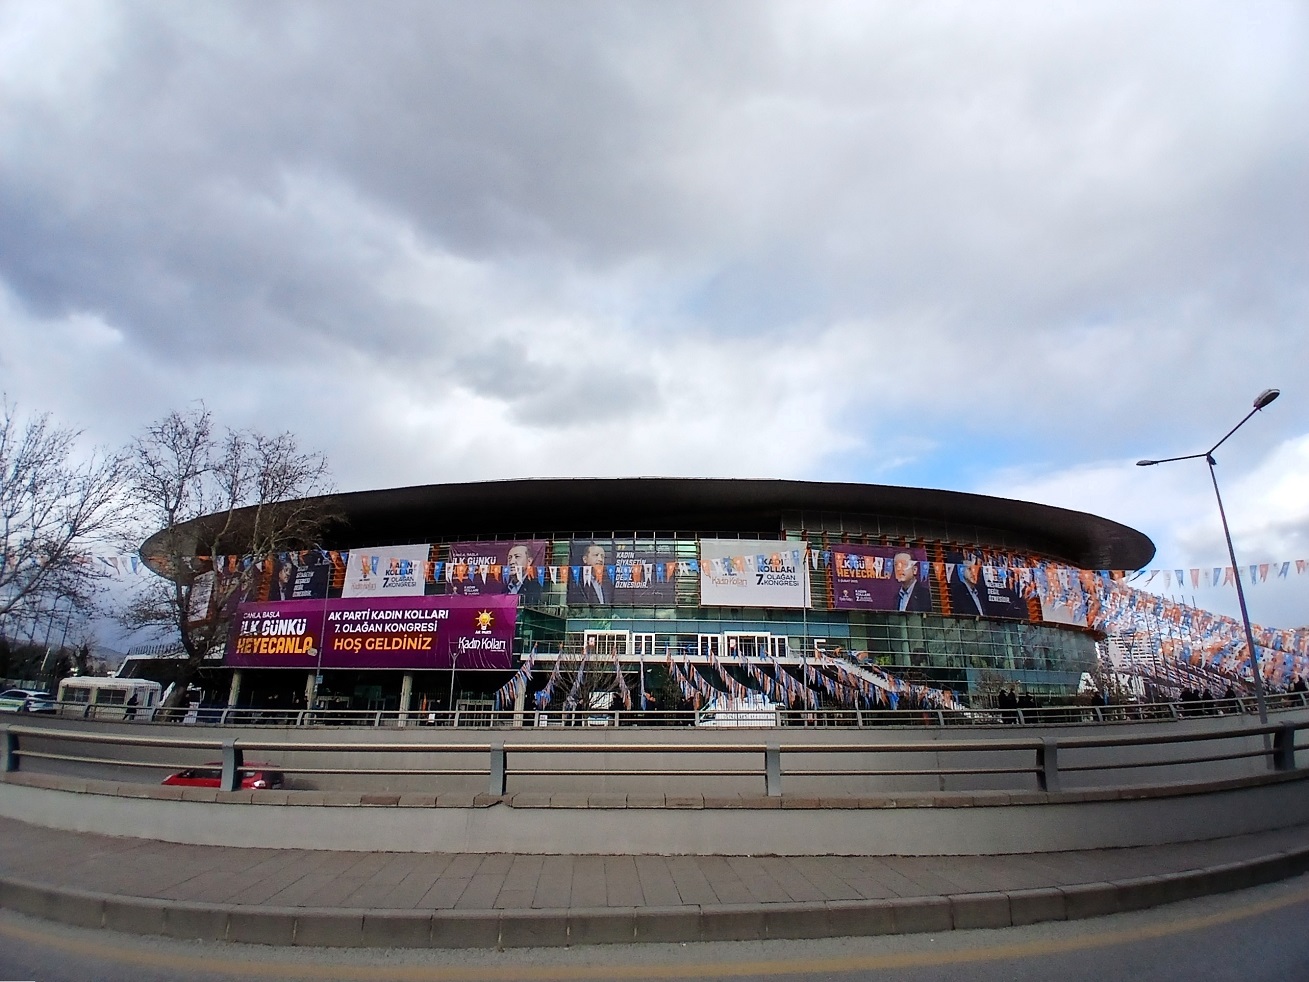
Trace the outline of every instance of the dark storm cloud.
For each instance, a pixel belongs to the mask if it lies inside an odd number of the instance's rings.
[[[114,61],[100,75],[87,117],[51,117],[46,103],[19,104],[20,124],[49,144],[5,183],[3,207],[15,217],[3,256],[10,280],[39,310],[96,301],[157,323],[180,301],[174,320],[202,319],[226,298],[248,297],[228,324],[262,313],[274,323],[331,324],[329,311],[305,307],[307,292],[356,321],[370,271],[365,259],[354,298],[343,269],[358,262],[327,229],[286,208],[289,180],[314,175],[401,219],[434,246],[474,257],[567,254],[598,268],[653,251],[671,264],[704,262],[726,299],[707,308],[730,322],[752,283],[778,287],[784,265],[825,281],[797,304],[768,305],[752,319],[784,323],[816,302],[834,316],[914,307],[928,293],[968,307],[982,324],[1063,325],[1110,281],[1128,304],[1239,273],[1250,253],[1230,244],[1270,245],[1269,221],[1282,224],[1286,267],[1305,255],[1305,232],[1289,227],[1303,145],[1248,165],[1223,183],[1229,203],[1196,209],[1210,185],[1187,182],[1222,150],[1223,106],[1183,134],[1138,146],[1153,121],[1188,103],[1160,68],[1132,57],[1149,46],[1120,35],[1154,27],[1149,13],[1059,30],[1048,18],[1006,37],[980,15],[907,16],[888,11],[851,25],[849,38],[783,36],[806,25],[793,7],[573,4],[254,4],[122,7]]]
[[[640,157],[630,135],[636,108],[616,80],[591,14],[573,5],[508,6],[407,4],[374,7],[251,4],[192,8],[123,6],[112,63],[100,68],[88,104],[55,114],[46,100],[16,101],[9,126],[27,135],[0,185],[0,263],[7,283],[39,314],[85,309],[102,310],[148,345],[198,347],[359,328],[386,342],[390,312],[377,301],[372,280],[396,247],[391,241],[360,241],[358,228],[334,228],[325,192],[339,187],[442,247],[484,254],[549,248],[610,253],[613,241],[639,239],[662,212],[631,190],[640,182]]]
[[[15,2],[0,25],[6,100],[0,113],[0,280],[35,320],[88,311],[121,335],[124,365],[133,351],[184,372],[241,363],[243,384],[259,389],[261,364],[298,359],[307,375],[352,371],[375,393],[407,386],[417,414],[441,415],[437,379],[497,403],[511,424],[587,436],[588,419],[629,419],[637,405],[657,436],[642,444],[668,470],[692,417],[707,446],[737,447],[734,407],[762,398],[753,386],[770,356],[795,362],[798,424],[761,469],[796,466],[797,446],[867,447],[870,460],[1032,455],[1056,462],[1126,449],[1145,405],[1202,427],[1228,410],[1199,392],[1264,387],[1271,371],[1309,358],[1305,332],[1287,329],[1308,315],[1309,226],[1305,225],[1309,76],[1303,7],[1270,4],[1256,17],[1224,6],[730,3],[226,3],[69,5]],[[736,386],[730,398],[704,399],[712,387]],[[373,447],[375,418],[355,421]],[[590,383],[588,409],[570,398]]]
[[[104,313],[145,347],[158,347],[175,360],[225,358],[255,343],[273,353],[304,335],[331,332],[345,324],[376,323],[379,312],[366,285],[367,261],[329,241],[326,230],[268,207],[261,215],[246,196],[224,195],[220,189],[196,187],[182,198],[104,204],[89,221],[33,194],[0,197],[0,206],[11,219],[0,234],[0,252],[10,284],[38,315],[52,316],[82,309]]]

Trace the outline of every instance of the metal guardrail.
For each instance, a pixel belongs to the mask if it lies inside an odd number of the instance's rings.
[[[1033,774],[1040,790],[1059,791],[1062,773],[1127,770],[1263,758],[1274,772],[1296,769],[1296,733],[1309,727],[1308,720],[1200,732],[953,740],[910,745],[887,742],[850,742],[782,744],[774,740],[700,744],[640,743],[507,742],[500,738],[478,743],[432,742],[368,742],[341,740],[302,742],[275,739],[207,738],[83,732],[17,724],[0,726],[0,771],[17,771],[23,758],[159,769],[194,767],[194,762],[111,758],[91,753],[60,752],[24,747],[25,739],[69,742],[79,746],[190,750],[222,755],[221,788],[232,792],[240,786],[240,774],[269,766],[245,764],[245,753],[255,751],[372,755],[398,753],[446,756],[443,767],[276,767],[279,771],[295,774],[344,774],[430,776],[487,776],[490,794],[505,795],[510,776],[563,777],[614,776],[669,777],[762,777],[767,796],[781,795],[783,773],[826,777],[955,775],[982,776]],[[759,766],[716,766],[639,768],[575,764],[565,767],[531,767],[531,758],[545,753],[578,758],[593,755],[639,757],[652,754],[703,759],[703,755],[755,756]],[[1220,741],[1246,742],[1246,746],[1224,752],[1146,760],[1121,760],[1060,766],[1060,751],[1202,745]],[[1031,755],[1024,761],[984,766],[913,766],[912,755],[973,754],[986,756],[999,753]],[[847,765],[784,771],[782,755],[821,754],[834,761],[856,754],[860,759]],[[904,767],[868,766],[869,757],[875,764],[886,760],[906,762]],[[1249,739],[1262,736],[1263,747],[1249,749]]]
[[[803,726],[866,728],[876,726],[926,726],[1073,725],[1124,722],[1166,721],[1216,715],[1253,715],[1258,712],[1253,698],[1180,702],[1056,706],[1018,709],[859,709],[838,707],[671,710],[531,709],[396,710],[250,709],[216,707],[129,709],[120,704],[57,703],[56,715],[66,718],[185,725],[288,727],[323,726],[359,726],[375,728],[436,727],[510,728],[574,726],[705,726],[757,728]],[[1309,694],[1300,692],[1270,694],[1266,703],[1270,712],[1309,707]]]

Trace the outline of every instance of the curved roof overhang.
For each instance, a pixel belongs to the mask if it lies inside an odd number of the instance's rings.
[[[1143,566],[1154,557],[1154,543],[1140,531],[1098,516],[1046,505],[963,492],[878,485],[757,479],[680,478],[547,478],[444,484],[344,493],[331,497],[331,511],[340,517],[325,530],[322,546],[333,548],[478,536],[546,536],[566,531],[698,532],[777,536],[785,523],[816,515],[874,516],[901,521],[908,530],[916,523],[959,530],[950,539],[967,543],[969,528],[1001,532],[1010,548],[1040,553],[1082,568],[1134,570]],[[158,532],[141,546],[147,558],[163,542]],[[940,531],[916,537],[941,538]]]

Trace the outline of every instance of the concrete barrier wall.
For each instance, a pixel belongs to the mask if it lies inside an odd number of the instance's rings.
[[[10,782],[0,784],[0,815],[58,829],[200,844],[276,848],[416,852],[674,855],[957,855],[1016,854],[1192,841],[1269,830],[1309,822],[1309,771],[1246,780],[1242,785],[1119,793],[1111,791],[979,796],[941,795],[841,802],[798,799],[743,801],[736,807],[710,807],[703,801],[678,808],[672,796],[664,807],[633,807],[615,800],[609,808],[577,795],[572,807],[559,806],[560,799],[521,806],[512,799],[440,808],[431,800],[410,804],[296,804],[297,793],[284,794],[274,803],[253,804],[247,791],[244,802],[209,802],[67,790]]]
[[[1018,727],[717,728],[662,727],[503,729],[317,727],[311,728],[218,727],[24,718],[23,725],[39,724],[49,735],[21,738],[24,749],[159,762],[153,768],[24,759],[24,771],[156,785],[168,772],[218,759],[216,751],[78,744],[58,737],[65,731],[214,740],[237,739],[244,745],[264,741],[297,744],[340,741],[396,745],[402,749],[386,752],[246,751],[246,761],[271,763],[285,769],[292,789],[370,792],[479,792],[487,790],[488,755],[482,748],[494,739],[511,744],[566,744],[589,748],[586,753],[509,753],[508,791],[563,792],[763,794],[763,752],[685,754],[677,748],[775,743],[782,747],[783,789],[789,793],[825,795],[992,790],[1036,790],[1035,774],[824,775],[818,772],[843,769],[942,771],[1034,766],[1033,751],[941,752],[941,742],[1110,736],[1121,737],[1229,733],[1254,724],[1253,718],[1231,715],[1143,723],[1127,721],[1078,726]],[[1180,760],[1191,757],[1265,749],[1263,737],[1142,747],[1066,748],[1059,754],[1063,788],[1090,788],[1225,779],[1266,773],[1266,757],[1112,770],[1074,770],[1082,766]],[[368,770],[458,767],[483,772],[465,776],[295,773],[298,767]],[[786,747],[862,743],[893,744],[899,753],[784,752]],[[623,774],[660,770],[743,770],[746,776]],[[622,742],[669,747],[670,753],[619,754],[606,749]],[[441,754],[421,749],[427,743],[470,746],[468,754]],[[594,775],[539,775],[527,770],[595,769]],[[1275,714],[1272,722],[1309,720],[1309,709]]]

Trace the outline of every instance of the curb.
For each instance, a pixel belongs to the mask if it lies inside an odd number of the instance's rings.
[[[49,886],[0,875],[0,907],[58,923],[176,939],[310,947],[481,948],[554,947],[590,944],[801,939],[917,933],[1027,925],[1045,921],[1072,920],[1144,909],[1188,899],[1249,888],[1309,872],[1309,846],[1240,862],[1155,876],[1013,891],[880,900],[766,904],[464,911],[289,907],[195,903],[123,896]]]

